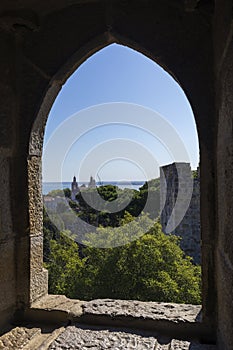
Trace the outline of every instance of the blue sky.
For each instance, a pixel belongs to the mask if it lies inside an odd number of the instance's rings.
[[[155,63],[143,55],[133,50],[123,46],[113,44],[101,50],[86,60],[66,82],[58,96],[50,112],[45,133],[43,164],[43,181],[70,181],[75,173],[80,181],[87,181],[91,175],[100,176],[102,180],[142,180],[159,176],[158,167],[174,161],[186,161],[190,160],[192,168],[196,168],[199,161],[199,151],[196,127],[192,111],[188,101],[183,91],[170,75]],[[172,139],[176,133],[183,142],[188,155],[175,149],[173,144],[166,145],[168,139],[165,141],[160,139],[161,130],[159,128],[158,115],[169,124],[168,136]],[[62,161],[58,159],[64,144],[66,148]],[[128,114],[137,113],[138,125]],[[154,111],[156,128],[151,133],[153,121],[152,111]],[[77,127],[77,137],[74,139],[74,131]]]

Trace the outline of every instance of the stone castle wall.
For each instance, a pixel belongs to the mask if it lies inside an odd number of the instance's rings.
[[[160,192],[161,214],[161,221],[163,232],[167,233],[171,233],[181,237],[180,245],[186,254],[192,257],[195,263],[200,264],[201,262],[201,249],[200,245],[201,241],[200,236],[200,184],[199,169],[197,172],[197,176],[193,177],[192,171],[189,163],[174,163],[160,168]]]

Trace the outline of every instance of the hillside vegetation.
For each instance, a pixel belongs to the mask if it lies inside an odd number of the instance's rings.
[[[140,191],[128,190],[120,190],[110,185],[99,187],[98,192],[106,202],[106,211],[100,212],[93,209],[84,202],[79,193],[77,197],[79,204],[75,202],[70,203],[72,209],[80,218],[98,227],[96,232],[90,232],[85,235],[85,241],[80,244],[74,240],[73,232],[65,230],[59,231],[44,211],[44,255],[45,265],[49,272],[49,293],[64,294],[69,297],[87,300],[98,298],[108,298],[133,299],[147,301],[158,301],[199,304],[201,300],[200,286],[201,282],[201,268],[192,264],[191,258],[186,256],[179,246],[179,237],[172,235],[165,235],[162,231],[158,218],[159,207],[153,207],[153,199],[155,203],[159,194],[159,183],[158,179],[152,181],[153,186],[149,187],[152,191],[151,201],[147,207],[149,211],[138,216],[143,210],[148,194],[148,183],[141,187]],[[109,203],[120,196],[120,201],[125,201],[130,191],[134,191],[131,201],[122,212],[108,213],[107,208]],[[88,194],[92,195],[91,189]]]

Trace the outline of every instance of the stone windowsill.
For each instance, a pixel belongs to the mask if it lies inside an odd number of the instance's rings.
[[[154,302],[146,302],[126,300],[100,299],[89,301],[84,301],[68,299],[64,296],[48,295],[36,302],[26,311],[24,316],[27,321],[32,321],[54,323],[64,325],[76,323],[93,325],[97,325],[115,327],[124,327],[134,329],[140,329],[178,336],[203,337],[207,336],[211,333],[206,326],[201,321],[201,305],[195,305]]]

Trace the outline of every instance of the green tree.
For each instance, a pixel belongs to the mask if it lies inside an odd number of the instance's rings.
[[[121,220],[127,212],[136,217],[140,215],[144,211],[148,213],[152,219],[158,218],[160,207],[160,191],[159,189],[160,183],[159,179],[154,179],[145,183],[138,191],[126,188],[122,190],[116,186],[110,185],[101,186],[96,189],[86,189],[84,198],[81,192],[77,194],[76,198],[78,202],[76,205],[78,214],[81,219],[95,226],[101,226],[105,227],[109,226],[114,227],[120,226]],[[98,205],[98,200],[95,195],[97,189],[99,194],[106,202],[102,211],[95,210],[93,207],[88,205],[87,202],[93,205]],[[115,201],[115,205],[119,210],[111,214],[110,206],[112,201]],[[75,204],[71,204],[72,207],[75,211]]]
[[[47,212],[44,207],[43,210],[43,238],[44,236],[43,245],[43,251],[44,261],[47,262],[49,258],[51,251],[51,246],[50,244],[51,240],[55,240],[59,239],[60,235],[60,231],[58,230],[56,225],[51,220],[47,213]]]
[[[51,248],[50,256],[48,261],[45,265],[49,272],[49,292],[53,294],[64,294],[68,297],[72,298],[77,297],[78,292],[76,288],[77,284],[77,281],[82,273],[82,270],[85,263],[85,259],[81,259],[79,255],[79,248],[75,241],[70,237],[68,232],[61,232],[59,240],[51,240],[50,244]]]
[[[185,256],[178,243],[178,237],[171,235],[166,235],[161,231],[161,227],[159,223],[154,224],[145,235],[143,232],[145,225],[150,224],[150,220],[147,216],[142,216],[141,221],[132,221],[130,217],[125,219],[130,222],[131,229],[126,225],[116,229],[108,228],[97,228],[98,234],[89,234],[85,254],[87,257],[87,262],[84,267],[85,272],[84,276],[88,281],[88,294],[83,295],[84,298],[113,298],[147,300],[197,304],[201,302],[200,290],[201,276],[201,271],[199,266],[194,266],[191,261],[191,258]],[[125,245],[111,248],[116,242],[120,242]],[[98,248],[98,246],[110,246],[104,249]],[[131,243],[132,237],[138,238]]]
[[[159,182],[157,178],[142,186],[139,191],[118,189],[114,186],[101,186],[98,190],[100,194],[106,201],[106,210],[99,212],[87,205],[79,193],[77,197],[78,202],[71,202],[69,211],[60,213],[59,219],[55,217],[53,221],[60,225],[59,227],[68,227],[73,230],[76,215],[94,225],[99,226],[95,233],[86,233],[84,244],[79,244],[72,240],[69,232],[60,232],[50,221],[51,213],[50,218],[44,212],[44,241],[46,266],[49,271],[49,293],[60,293],[65,294],[69,297],[87,300],[97,298],[113,298],[161,301],[197,304],[201,302],[201,267],[193,265],[190,257],[185,256],[179,245],[179,240],[177,236],[164,234],[158,221],[156,223],[151,218],[155,217],[156,211],[154,199],[159,195]],[[114,200],[118,200],[119,206],[129,199],[129,195],[132,200],[125,208],[117,213],[111,213],[107,212],[108,205]],[[148,190],[152,192],[147,208],[151,209],[149,213],[140,215],[148,198]],[[86,189],[90,200],[95,200],[93,189]]]
[[[62,189],[53,190],[48,193],[47,196],[55,197],[59,196],[62,197],[66,196],[64,197],[70,198],[71,196],[71,190],[69,188],[65,188],[65,189],[62,190]]]

